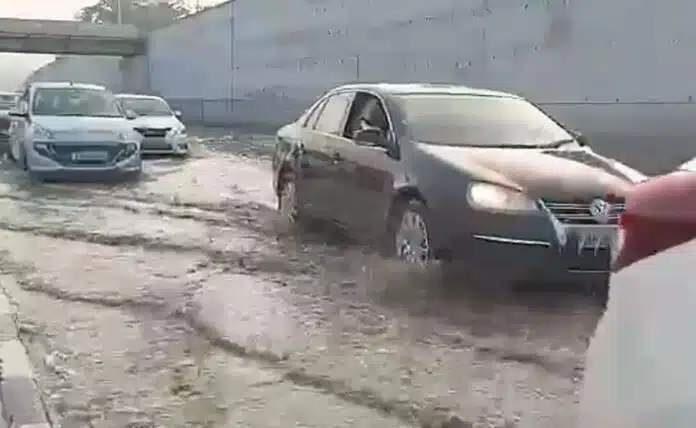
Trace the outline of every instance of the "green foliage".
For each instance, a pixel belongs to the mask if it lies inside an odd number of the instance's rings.
[[[99,0],[95,4],[81,9],[76,18],[83,21],[94,23],[117,23],[119,19],[119,3],[121,8],[120,15],[122,24],[130,24],[145,32],[166,26],[178,19],[195,12],[196,8],[190,5],[184,0],[171,0],[167,1],[147,0]]]

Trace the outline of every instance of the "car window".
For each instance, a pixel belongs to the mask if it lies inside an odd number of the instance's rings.
[[[353,94],[351,93],[341,93],[332,96],[328,99],[322,110],[314,127],[318,131],[333,134],[340,135],[342,134],[344,121],[348,114],[352,102]]]
[[[327,99],[322,99],[306,112],[302,124],[303,127],[308,127],[313,128],[315,125],[318,117],[323,108],[327,101]]]
[[[31,109],[33,115],[44,116],[74,116],[97,117],[120,117],[123,115],[119,107],[113,94],[108,91],[75,87],[61,87],[57,88],[38,88],[34,93]]]
[[[508,147],[549,145],[562,141],[575,139],[572,135],[544,112],[529,101],[517,97],[484,96],[465,94],[431,94],[406,94],[398,96],[397,99],[406,117],[411,137],[417,141],[434,144],[465,146],[485,146]]]
[[[130,110],[134,112],[139,116],[173,116],[174,113],[168,104],[163,100],[159,98],[131,97],[119,97],[118,101],[123,110],[126,111]]]

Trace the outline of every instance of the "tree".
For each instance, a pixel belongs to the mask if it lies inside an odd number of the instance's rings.
[[[119,19],[119,4],[121,9],[120,13],[121,23],[134,25],[140,30],[146,32],[165,26],[180,18],[195,12],[195,7],[191,6],[184,0],[171,0],[167,1],[147,0],[99,0],[95,4],[81,9],[76,18],[82,21],[94,23],[117,23]]]

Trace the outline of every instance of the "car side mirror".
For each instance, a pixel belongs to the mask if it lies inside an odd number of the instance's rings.
[[[28,117],[28,105],[26,101],[20,101],[17,106],[16,108],[11,109],[8,113],[9,116],[18,117]]]
[[[139,116],[134,111],[129,109],[130,110],[126,110],[125,115],[125,117],[129,120],[133,120],[137,118]]]
[[[356,132],[354,139],[357,144],[365,146],[387,148],[387,143],[385,138],[382,134],[382,130],[375,128],[368,128],[366,129],[362,129]]]
[[[13,109],[8,112],[8,116],[15,117],[26,117],[27,115],[27,114],[22,112],[17,109]]]
[[[182,112],[178,110],[175,110],[174,113],[175,117],[180,118],[181,118],[182,114]]]

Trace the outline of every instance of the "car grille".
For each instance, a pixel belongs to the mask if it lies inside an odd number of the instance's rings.
[[[167,150],[171,149],[171,145],[163,138],[146,137],[142,140],[141,145],[142,150]]]
[[[150,128],[136,127],[135,130],[145,137],[165,137],[167,133],[171,130],[171,127],[163,128]]]
[[[40,152],[41,154],[49,157],[64,166],[104,166],[112,164],[118,161],[121,154],[125,152],[126,145],[122,143],[115,145],[81,144],[69,145],[62,144],[58,145],[54,144],[49,144],[47,153]],[[108,154],[107,159],[102,161],[86,160],[73,160],[73,154],[86,151],[106,151]]]
[[[544,205],[554,217],[564,224],[586,225],[609,224],[617,224],[619,215],[625,211],[625,201],[618,201],[611,204],[608,218],[608,222],[604,223],[599,221],[592,215],[590,209],[591,201],[585,202],[558,202],[542,200]]]

